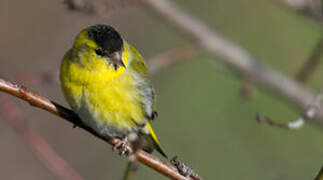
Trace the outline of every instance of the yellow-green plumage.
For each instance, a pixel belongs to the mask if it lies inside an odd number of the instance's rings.
[[[160,148],[158,140],[149,123],[149,117],[153,117],[155,112],[155,101],[153,89],[148,78],[147,67],[142,57],[139,52],[124,40],[122,40],[122,62],[125,67],[115,64],[111,59],[109,55],[105,56],[100,56],[96,50],[105,50],[102,46],[107,46],[107,51],[115,46],[110,42],[109,38],[102,42],[98,43],[89,37],[89,32],[94,28],[100,28],[94,32],[99,33],[107,27],[109,31],[111,27],[104,25],[96,25],[82,30],[76,38],[72,49],[69,50],[64,57],[61,66],[60,78],[62,89],[67,100],[71,107],[80,117],[83,122],[91,127],[101,134],[108,137],[122,137],[127,135],[132,132],[136,132],[140,134],[144,134],[152,140],[151,148],[156,149],[163,155],[165,155]],[[103,38],[110,36],[110,32],[104,34]],[[107,45],[103,43],[111,43]],[[101,35],[94,34],[98,36],[103,36]]]

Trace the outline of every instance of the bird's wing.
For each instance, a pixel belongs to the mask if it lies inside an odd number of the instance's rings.
[[[140,89],[140,104],[142,104],[143,111],[145,112],[145,116],[146,116],[148,120],[152,120],[157,116],[156,105],[155,106],[156,97],[155,92],[149,79],[148,68],[142,56],[141,55],[133,46],[129,45],[130,50],[132,54],[132,58],[133,58],[130,65],[135,75],[136,86]]]
[[[140,89],[140,97],[139,103],[141,104],[147,120],[152,120],[157,116],[156,105],[155,107],[156,96],[153,88],[151,83],[149,79],[148,70],[147,66],[143,58],[139,52],[133,47],[129,45],[133,58],[130,65],[135,75],[136,86]],[[148,152],[152,152],[153,149],[155,149],[160,153],[166,158],[167,158],[167,156],[161,148],[161,147],[156,135],[153,130],[149,122],[145,121],[145,125],[141,130],[141,135],[145,138],[148,145],[143,148]]]

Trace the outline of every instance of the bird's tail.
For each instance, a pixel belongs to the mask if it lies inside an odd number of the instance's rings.
[[[147,142],[149,146],[150,147],[145,147],[144,150],[146,150],[148,152],[152,152],[153,149],[156,149],[160,154],[166,158],[167,158],[167,156],[161,148],[161,147],[156,135],[153,130],[149,122],[148,122],[145,127],[143,131],[144,137]]]

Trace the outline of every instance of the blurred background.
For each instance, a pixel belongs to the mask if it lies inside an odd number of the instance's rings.
[[[160,69],[151,75],[158,97],[159,117],[152,124],[167,154],[171,157],[177,155],[205,179],[230,179],[295,180],[314,179],[323,162],[322,128],[319,124],[307,123],[304,128],[297,131],[289,131],[257,123],[254,117],[255,113],[260,113],[282,122],[293,121],[303,113],[275,94],[263,88],[253,88],[248,97],[241,95],[242,78],[231,69],[205,52],[198,52],[186,57],[182,61]],[[0,74],[9,77],[17,77],[16,74],[49,72],[57,76],[61,60],[64,54],[72,45],[74,37],[84,27],[99,23],[112,25],[132,44],[138,49],[147,60],[167,51],[189,45],[192,41],[172,26],[137,4],[126,6],[103,15],[87,15],[83,13],[68,10],[61,0],[52,1],[46,0],[21,1],[0,0]],[[287,76],[294,77],[306,61],[322,36],[322,26],[316,21],[272,0],[246,0],[242,1],[232,0],[176,0],[175,2],[189,13],[199,18],[219,33],[243,48],[267,65]],[[85,179],[107,180],[112,179],[121,179],[127,160],[111,150],[111,146],[81,130],[42,110],[34,108],[13,97],[22,110],[24,119],[29,126],[50,144],[55,151],[64,159]],[[38,159],[30,148],[5,119],[5,114],[0,114],[0,179],[11,180],[58,179]],[[14,79],[32,90],[61,104],[67,106],[55,76],[54,81],[35,84],[27,84],[18,78]],[[319,63],[305,84],[316,92],[322,87],[323,63]],[[141,164],[133,180],[148,179],[161,180],[167,178]]]

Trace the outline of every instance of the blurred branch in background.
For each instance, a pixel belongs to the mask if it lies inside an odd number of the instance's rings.
[[[59,156],[57,152],[49,145],[45,139],[44,139],[27,124],[23,117],[23,113],[16,103],[8,97],[1,94],[0,97],[0,112],[4,119],[13,130],[18,134],[20,139],[22,139],[30,150],[34,153],[41,163],[51,171],[54,175],[60,179],[65,180],[83,180],[83,179],[76,170],[73,169],[63,158]],[[21,73],[13,75],[10,79],[28,84],[33,85],[44,83],[51,83],[55,81],[53,73],[46,72],[42,72],[38,73],[29,72],[27,73]]]
[[[295,121],[285,123],[281,123],[274,121],[271,119],[267,117],[260,116],[258,113],[256,116],[256,120],[259,122],[263,122],[268,124],[274,126],[286,129],[291,129],[295,130],[300,128],[304,125],[306,120],[312,119],[320,108],[322,99],[323,97],[323,88],[320,93],[317,94],[312,103],[312,104],[309,105],[307,109],[301,117]]]
[[[38,134],[30,128],[25,120],[24,120],[22,112],[13,100],[12,100],[7,96],[1,93],[0,98],[0,113],[2,114],[3,118],[8,125],[13,128],[18,135],[21,140],[27,145],[36,156],[40,162],[58,178],[62,180],[83,180],[79,173],[72,168],[64,159],[60,157],[46,141]]]
[[[321,23],[323,23],[323,1],[321,0],[275,0],[273,1],[278,1],[283,3],[288,6],[303,14],[312,18],[320,22]]]
[[[314,73],[316,68],[317,68],[320,61],[322,57],[323,53],[323,35],[322,35],[315,47],[313,49],[309,57],[300,70],[297,74],[296,77],[296,79],[303,83],[307,81],[310,75]]]
[[[133,176],[137,170],[138,168],[138,166],[137,161],[128,161],[126,169],[124,175],[123,180],[130,180]]]
[[[17,84],[14,84],[10,82],[0,79],[0,90],[23,100],[27,102],[31,105],[40,108],[49,112],[53,114],[61,117],[74,125],[83,129],[100,139],[112,145],[113,146],[119,143],[121,139],[114,138],[116,139],[108,139],[98,134],[92,129],[84,124],[82,122],[76,114],[72,111],[64,107],[49,100],[48,99],[28,90],[28,89]],[[178,173],[177,170],[166,162],[159,159],[139,149],[135,154],[137,160],[159,172],[172,179],[181,180],[188,180],[193,178],[186,178]],[[132,152],[131,146],[127,146],[127,151]]]
[[[200,49],[197,47],[193,45],[186,45],[186,46],[175,48],[162,53],[158,54],[153,57],[149,59],[148,64],[149,62],[149,69],[151,73],[154,73],[159,70],[170,65],[174,64],[187,59],[197,53]]]
[[[276,0],[274,1],[280,2],[310,18],[317,21],[318,23],[323,24],[323,0]],[[306,82],[311,74],[313,74],[318,64],[319,63],[323,53],[323,36],[321,36],[321,37],[317,44],[313,49],[308,59],[298,73],[297,72],[296,79],[302,82]]]
[[[247,98],[249,98],[252,94],[253,90],[255,89],[255,85],[253,79],[253,77],[247,73],[246,72],[243,76],[242,80],[242,84],[240,89],[240,93],[242,97]]]
[[[144,0],[140,2],[147,7],[147,9],[159,16],[169,21],[174,26],[185,34],[214,56],[218,56],[220,60],[229,65],[234,69],[243,74],[248,74],[253,77],[254,82],[278,94],[286,100],[294,104],[303,111],[307,110],[307,107],[315,97],[311,91],[301,84],[260,63],[253,58],[249,53],[232,42],[226,39],[211,29],[205,24],[198,19],[190,15],[176,5],[172,2],[167,0],[161,0],[157,1],[151,0]],[[323,111],[318,111],[314,119],[316,122],[323,123]]]
[[[138,2],[140,0],[129,0],[109,1],[101,1],[83,0],[64,0],[64,2],[70,10],[75,10],[84,13],[89,14],[104,15],[111,12],[121,9]]]
[[[315,179],[316,180],[323,180],[323,167],[322,165],[321,169]]]

